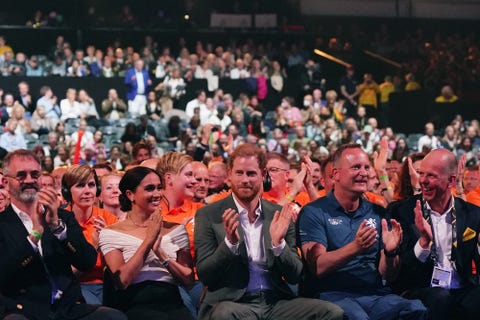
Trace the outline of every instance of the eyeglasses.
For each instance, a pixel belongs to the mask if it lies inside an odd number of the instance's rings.
[[[283,171],[281,172],[285,172],[289,171],[286,169],[275,167],[269,167],[271,168],[267,168],[267,169],[269,172],[274,174]]]
[[[18,171],[16,175],[14,176],[5,175],[5,177],[13,178],[17,180],[18,181],[22,181],[26,180],[28,174],[33,180],[37,180],[41,176],[41,172],[36,170],[32,171]]]

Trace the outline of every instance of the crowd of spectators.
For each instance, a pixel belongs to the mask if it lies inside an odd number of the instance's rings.
[[[66,93],[57,92],[46,83],[39,92],[30,92],[28,81],[20,81],[17,92],[1,92],[1,119],[5,134],[2,147],[9,151],[32,140],[22,141],[22,134],[46,145],[48,133],[57,134],[58,146],[73,158],[77,140],[70,137],[79,131],[99,129],[97,141],[92,141],[82,134],[80,153],[82,161],[93,150],[94,154],[89,161],[95,162],[101,148],[99,159],[108,159],[110,149],[118,142],[123,155],[123,167],[132,159],[131,150],[136,141],[145,140],[157,154],[171,150],[191,153],[198,160],[208,162],[210,158],[227,158],[233,147],[243,142],[254,142],[269,151],[282,151],[292,160],[300,160],[307,154],[317,157],[331,153],[340,144],[357,141],[371,155],[383,135],[388,137],[391,156],[400,161],[411,151],[440,147],[450,148],[460,156],[466,153],[471,164],[478,160],[477,150],[480,145],[478,121],[458,118],[452,120],[452,125],[426,134],[439,136],[437,141],[417,145],[418,136],[397,135],[388,125],[389,94],[393,92],[417,90],[425,86],[441,93],[435,101],[449,103],[458,101],[457,90],[461,95],[462,81],[478,81],[479,54],[474,35],[447,37],[437,35],[430,40],[421,32],[406,34],[401,40],[391,39],[387,27],[383,24],[372,37],[359,29],[352,32],[355,41],[349,42],[347,37],[333,37],[326,41],[317,37],[313,46],[350,61],[360,40],[367,38],[373,51],[405,62],[402,69],[377,84],[376,76],[368,73],[360,80],[353,67],[348,67],[342,80],[326,78],[321,65],[303,40],[275,45],[248,40],[240,44],[216,45],[197,41],[192,51],[183,38],[178,41],[179,52],[174,52],[169,45],[162,46],[150,36],[145,36],[143,47],[123,46],[118,40],[102,49],[89,44],[84,48],[74,48],[60,34],[50,51],[29,56],[16,51],[0,35],[0,69],[2,76],[15,76],[124,77],[127,88],[127,97],[119,97],[116,88],[111,88],[103,101],[94,101],[84,88],[69,88]],[[207,79],[208,91],[199,91],[194,99],[183,105],[181,99],[192,79]],[[247,89],[238,96],[223,91],[218,83],[224,79],[243,79]],[[292,97],[286,95],[284,85],[287,78],[301,85],[300,96]],[[145,82],[138,87],[140,73]]]
[[[235,151],[255,145],[267,154],[263,170],[268,170],[271,184],[261,197],[282,205],[295,201],[302,206],[329,193],[333,185],[332,171],[333,155],[343,144],[358,144],[354,152],[362,157],[362,172],[369,174],[360,184],[368,184],[368,190],[357,195],[384,207],[395,200],[405,199],[420,192],[418,164],[432,149],[447,148],[458,158],[461,170],[454,194],[469,201],[471,196],[478,193],[478,163],[480,159],[480,122],[456,116],[446,128],[436,128],[432,122],[425,123],[425,133],[405,135],[394,131],[388,124],[389,94],[398,91],[413,91],[427,86],[440,92],[437,103],[453,103],[461,97],[461,77],[470,81],[478,80],[478,49],[472,37],[445,39],[453,51],[445,50],[444,42],[435,40],[426,42],[421,33],[407,37],[408,47],[416,52],[405,51],[405,68],[377,83],[373,74],[365,73],[361,81],[354,66],[348,66],[341,80],[325,78],[321,67],[302,41],[276,46],[249,41],[237,46],[216,46],[198,41],[192,51],[180,40],[180,51],[174,52],[167,46],[161,48],[152,37],[147,37],[142,48],[113,44],[104,50],[89,44],[85,49],[74,48],[60,35],[50,52],[28,57],[8,45],[4,37],[0,37],[0,69],[3,76],[15,81],[15,76],[122,77],[127,93],[126,97],[119,96],[116,87],[108,90],[103,101],[95,101],[84,88],[69,88],[63,93],[49,86],[48,80],[38,93],[31,91],[28,81],[19,81],[17,93],[0,91],[0,118],[4,131],[0,136],[0,150],[3,154],[20,149],[31,148],[41,161],[41,169],[58,189],[57,172],[63,169],[68,183],[62,183],[59,201],[69,201],[78,221],[94,207],[94,198],[100,196],[99,181],[91,168],[127,173],[121,181],[131,180],[131,186],[119,181],[123,199],[113,206],[126,229],[134,235],[137,228],[150,228],[141,257],[152,250],[160,259],[153,268],[174,267],[174,271],[165,270],[165,276],[175,278],[172,295],[182,312],[186,312],[179,296],[195,317],[202,284],[195,277],[188,251],[193,249],[193,216],[197,208],[228,196],[227,161]],[[179,223],[187,228],[182,235],[181,255],[174,259],[175,252],[164,252],[160,245],[162,235],[146,225],[148,219],[162,225],[154,206],[161,206],[165,221]],[[92,242],[105,253],[107,265],[114,274],[132,264],[124,261],[131,259],[120,255],[118,236],[95,238],[107,224],[94,221]],[[315,46],[346,59],[351,53],[351,43],[332,37],[324,46],[319,38]],[[193,99],[182,105],[186,89],[193,79],[207,79],[208,90],[199,90]],[[245,81],[246,91],[234,96],[219,85],[222,78]],[[403,54],[401,50],[389,51],[392,45],[383,30],[372,46],[385,55]],[[135,273],[120,272],[120,282],[127,288],[136,276],[143,277],[140,267],[156,259],[151,257],[136,266]],[[301,86],[301,97],[286,96],[284,85],[287,78],[295,79]],[[78,196],[76,188],[89,188],[88,206],[83,211],[73,205],[84,200]],[[23,170],[8,179],[38,180],[41,172]],[[79,168],[86,170],[84,182],[70,175]],[[276,95],[278,104],[268,105],[267,95]],[[40,165],[28,153],[26,157],[35,166]],[[398,243],[383,253],[393,254]],[[398,224],[396,242],[402,237]]]

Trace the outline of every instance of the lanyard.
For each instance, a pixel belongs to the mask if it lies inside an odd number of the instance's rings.
[[[457,236],[456,215],[456,211],[454,203],[450,212],[451,214],[452,237],[452,241],[451,254],[449,259],[455,269],[456,252],[457,244]],[[434,230],[430,215],[431,210],[427,208],[427,205],[425,201],[423,201],[423,215],[426,221],[430,224],[432,232],[432,241],[431,250],[430,256],[436,266],[438,266],[438,256],[436,247],[435,240]]]

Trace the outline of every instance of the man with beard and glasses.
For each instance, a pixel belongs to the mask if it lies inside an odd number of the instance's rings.
[[[266,173],[266,157],[261,149],[249,144],[243,144],[235,149],[228,160],[228,173],[231,183],[232,194],[226,198],[199,209],[195,217],[194,239],[198,277],[208,289],[199,311],[198,319],[294,319],[343,319],[343,311],[336,305],[318,300],[303,298],[295,298],[287,283],[296,284],[300,279],[304,268],[296,247],[294,227],[292,222],[293,206],[289,204],[283,208],[260,198],[263,191],[262,183]]]
[[[340,147],[335,153],[332,160],[333,166],[332,173],[334,184],[333,190],[324,197],[308,204],[302,208],[297,222],[299,239],[307,267],[307,276],[305,280],[304,291],[306,295],[323,299],[338,304],[345,312],[349,319],[357,320],[364,319],[426,319],[426,309],[419,300],[408,300],[392,293],[389,288],[383,286],[382,279],[392,279],[398,271],[400,264],[398,252],[402,237],[402,229],[399,223],[393,219],[385,220],[385,209],[362,198],[367,189],[370,169],[370,160],[359,144],[348,144]]]
[[[11,199],[11,203],[0,216],[0,292],[0,318],[6,320],[57,319],[82,319],[86,320],[115,319],[127,319],[122,313],[116,310],[96,305],[87,305],[81,293],[80,286],[72,271],[72,266],[81,271],[88,271],[94,267],[97,254],[95,250],[85,239],[73,214],[58,208],[57,195],[53,188],[39,188],[38,180],[41,175],[41,166],[39,161],[31,151],[20,149],[8,154],[3,161],[4,181],[8,187]]]
[[[196,161],[192,163],[193,172],[194,176],[197,181],[197,183],[194,189],[194,195],[192,201],[195,202],[200,202],[205,203],[205,199],[208,194],[209,178],[209,174],[208,169],[203,163]]]

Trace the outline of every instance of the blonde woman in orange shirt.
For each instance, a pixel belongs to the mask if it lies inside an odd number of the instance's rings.
[[[185,225],[189,238],[191,254],[194,256],[193,232],[194,228],[194,217],[198,208],[204,205],[199,202],[193,202],[194,191],[197,184],[193,170],[193,158],[188,155],[176,152],[168,152],[160,158],[157,170],[161,177],[162,187],[162,194],[161,207],[164,220]],[[197,310],[196,310],[203,287],[200,281],[196,280],[193,288],[188,288],[180,287],[180,292],[185,304],[190,311],[192,316],[196,318]]]

